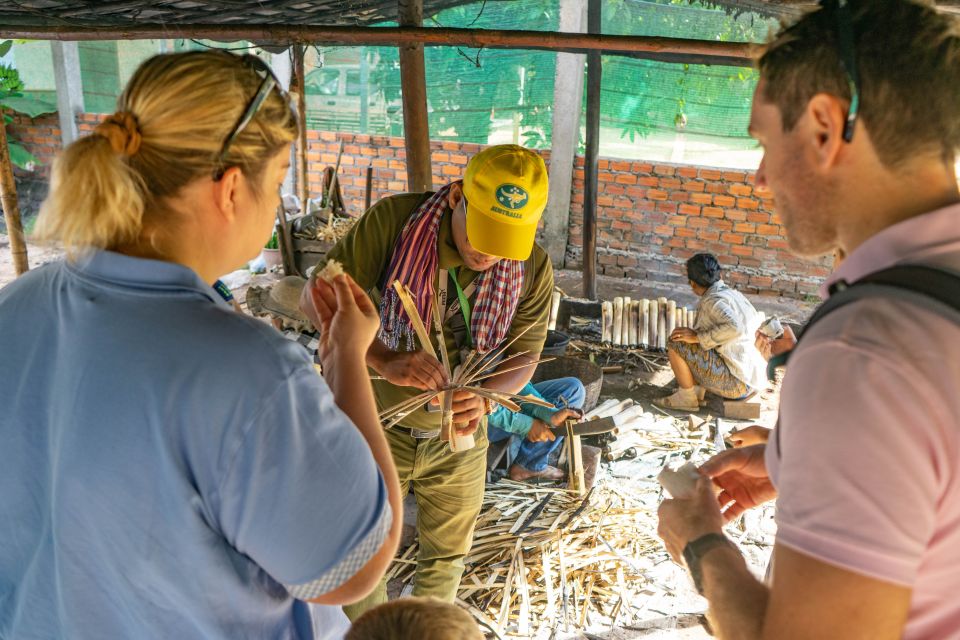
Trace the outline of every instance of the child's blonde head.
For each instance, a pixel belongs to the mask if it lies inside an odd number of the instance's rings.
[[[379,606],[365,613],[355,621],[344,640],[483,640],[483,635],[474,619],[461,608],[434,598],[417,597],[399,599]]]

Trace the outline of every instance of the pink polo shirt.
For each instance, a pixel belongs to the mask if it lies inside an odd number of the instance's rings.
[[[778,543],[850,571],[911,588],[913,593],[904,639],[960,638],[960,323],[915,304],[885,297],[850,303],[816,324],[790,359],[782,390],[779,428],[779,452],[773,437],[767,447],[767,467],[778,492]],[[925,263],[960,271],[960,204],[905,221],[880,232],[850,254],[827,284],[842,279],[852,282],[869,273],[900,263]]]

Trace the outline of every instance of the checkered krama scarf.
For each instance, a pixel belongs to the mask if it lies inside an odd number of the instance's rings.
[[[397,351],[402,337],[406,338],[406,351],[415,350],[414,330],[393,287],[393,282],[398,280],[409,288],[413,295],[417,309],[428,330],[430,329],[438,263],[438,239],[441,220],[446,209],[451,185],[447,185],[424,201],[411,215],[400,232],[392,253],[380,305],[381,330],[380,337],[389,348]],[[488,270],[478,275],[470,326],[475,349],[484,354],[501,345],[507,335],[518,306],[524,277],[524,261],[508,260],[504,259]]]

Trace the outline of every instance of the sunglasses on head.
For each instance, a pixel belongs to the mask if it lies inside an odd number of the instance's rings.
[[[851,99],[842,135],[843,139],[848,143],[852,141],[860,103],[860,83],[858,71],[852,17],[848,0],[822,0],[821,7],[826,8],[832,8],[836,17],[836,26],[841,59],[847,78]]]
[[[272,90],[276,89],[287,104],[291,103],[287,92],[283,90],[282,85],[270,67],[258,57],[251,54],[244,54],[241,58],[242,63],[255,71],[263,79],[258,89],[223,144],[217,158],[213,178],[216,182],[221,179],[226,169],[224,161],[231,147],[243,130],[249,125],[261,108]]]

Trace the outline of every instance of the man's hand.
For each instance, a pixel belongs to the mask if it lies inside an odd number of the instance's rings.
[[[771,429],[758,425],[753,425],[730,433],[727,439],[737,448],[752,446],[758,444],[764,444],[768,441]]]
[[[405,352],[399,352],[384,350],[374,361],[370,362],[371,366],[390,383],[399,386],[412,387],[422,390],[437,391],[448,385],[448,379],[442,364],[434,357],[423,351]]]
[[[375,337],[380,325],[379,316],[375,307],[366,294],[349,275],[345,274],[335,278],[332,284],[319,278],[307,283],[301,294],[300,307],[320,332],[319,352],[322,361],[332,352],[353,349],[362,354],[366,352]]]
[[[458,435],[465,436],[473,434],[479,426],[480,421],[486,413],[486,404],[484,398],[465,390],[453,391],[452,409],[453,413],[453,426]],[[440,395],[430,401],[431,405],[440,406]]]
[[[659,521],[658,534],[664,542],[667,551],[676,562],[681,563],[683,551],[689,542],[709,533],[722,532],[724,517],[716,501],[711,480],[703,475],[697,482],[694,493],[686,499],[664,499],[658,510]]]
[[[674,330],[671,334],[669,338],[671,342],[680,342],[692,344],[696,344],[700,342],[697,333],[690,328],[682,327]]]
[[[554,427],[558,427],[563,425],[568,420],[575,418],[579,420],[582,416],[582,412],[576,409],[568,408],[562,408],[551,416],[550,424]]]
[[[723,517],[728,522],[734,519],[747,510],[776,498],[776,492],[768,476],[764,457],[766,444],[760,444],[747,447],[727,450],[714,456],[700,467],[700,472],[711,478],[721,490],[716,499],[720,508],[724,508]]]
[[[765,361],[769,361],[772,356],[772,348],[773,340],[758,329],[755,334],[755,346]]]
[[[531,442],[545,442],[555,440],[556,438],[549,425],[540,419],[534,419],[532,426],[526,437],[527,440]]]

